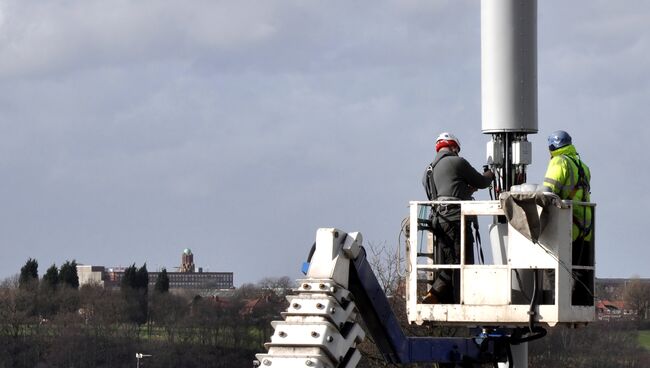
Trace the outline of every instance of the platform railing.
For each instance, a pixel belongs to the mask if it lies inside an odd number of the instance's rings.
[[[530,323],[531,305],[536,310],[535,321],[552,325],[559,323],[578,324],[594,321],[595,315],[593,296],[595,273],[595,241],[591,241],[586,250],[588,262],[575,265],[572,256],[572,206],[576,204],[590,206],[595,220],[595,204],[557,200],[558,205],[546,207],[548,223],[535,244],[505,221],[505,212],[501,201],[410,201],[410,231],[406,249],[407,313],[410,322],[420,323],[428,321],[475,325],[522,325]],[[490,223],[487,229],[482,229],[483,249],[491,261],[487,264],[467,264],[465,250],[465,231],[461,231],[460,263],[451,265],[438,263],[433,233],[427,224],[429,211],[433,206],[459,204],[461,211],[461,230],[470,224],[469,215],[487,219]],[[456,300],[454,304],[424,304],[420,301],[426,293],[436,273],[443,269],[456,273],[460,282],[456,287]],[[576,297],[576,289],[582,291],[582,299]]]

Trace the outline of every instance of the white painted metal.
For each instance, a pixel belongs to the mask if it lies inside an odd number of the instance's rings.
[[[483,133],[506,132],[536,133],[538,129],[537,114],[537,0],[481,0],[481,27],[482,129]]]
[[[503,265],[507,264],[507,252],[506,248],[507,242],[507,231],[508,227],[507,224],[498,223],[494,224],[494,223],[489,225],[489,238],[491,246],[491,252],[494,265]]]
[[[332,361],[338,364],[347,353],[350,347],[363,340],[365,334],[359,324],[355,324],[345,337],[340,333],[338,327],[326,321],[297,323],[290,321],[277,321],[272,324],[276,331],[271,340],[270,346],[313,347],[318,347],[328,355]]]
[[[504,154],[503,151],[503,146],[498,142],[492,140],[488,142],[487,141],[486,154],[487,159],[486,162],[488,165],[492,165],[499,166],[503,165]]]
[[[512,164],[517,165],[530,165],[532,162],[532,146],[531,142],[527,141],[516,141],[512,143]]]
[[[299,280],[295,295],[287,297],[290,304],[287,311],[283,313],[284,321],[273,321],[274,332],[270,343],[265,344],[268,350],[268,354],[257,354],[256,357],[261,367],[301,368],[306,367],[331,368],[354,368],[362,357],[356,347],[365,337],[365,331],[355,322],[358,312],[351,293],[347,290],[350,261],[359,254],[362,238],[361,233],[347,233],[331,228],[317,230],[315,251],[312,257],[306,279]]]
[[[301,368],[309,367],[314,368],[333,368],[337,366],[317,347],[308,348],[302,347],[274,347],[269,350],[269,354],[257,354],[256,357],[260,363],[260,367]]]
[[[351,302],[345,308],[332,296],[319,294],[315,295],[308,295],[302,294],[299,296],[288,296],[289,306],[284,315],[293,317],[297,316],[301,317],[314,317],[318,320],[326,320],[336,326],[342,327],[346,321],[354,319],[355,313],[355,304]]]
[[[571,300],[573,284],[572,271],[579,269],[595,273],[595,265],[573,266],[571,249],[572,201],[562,201],[562,208],[551,206],[547,208],[549,222],[540,236],[538,244],[533,243],[508,224],[498,225],[492,228],[490,239],[497,244],[483,244],[497,249],[498,258],[494,264],[482,265],[461,264],[455,265],[431,264],[417,257],[420,235],[417,231],[411,230],[406,252],[407,258],[407,314],[409,322],[420,323],[428,320],[455,324],[512,326],[529,324],[529,304],[513,304],[512,296],[517,284],[513,275],[514,270],[540,270],[538,274],[542,275],[546,272],[554,274],[552,290],[554,303],[538,304],[536,322],[552,325],[559,323],[572,324],[591,322],[595,316],[595,306],[573,305]],[[459,269],[461,273],[460,304],[440,304],[432,305],[418,303],[423,291],[417,289],[418,278],[423,279],[427,272],[443,268]],[[500,201],[459,201],[446,203],[457,203],[461,205],[462,220],[468,215],[504,216]],[[429,206],[440,202],[415,202],[411,203],[411,216],[417,216],[419,206]],[[411,229],[417,229],[417,218],[410,217]],[[464,232],[460,234],[464,245]]]
[[[311,278],[330,279],[346,288],[348,284],[349,268],[349,261],[350,257],[354,258],[359,251],[359,246],[362,242],[362,236],[358,233],[353,233],[347,234],[339,230],[331,228],[321,228],[317,230],[316,241],[316,247],[307,276]]]

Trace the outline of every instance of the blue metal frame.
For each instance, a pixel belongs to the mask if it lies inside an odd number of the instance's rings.
[[[387,298],[366,258],[366,250],[362,248],[358,257],[354,260],[350,272],[349,289],[354,297],[356,305],[369,331],[383,356],[387,362],[397,364],[425,362],[450,363],[461,363],[466,364],[479,363],[502,362],[506,361],[509,347],[508,336],[499,334],[480,334],[473,338],[413,337],[405,336],[390,306]]]

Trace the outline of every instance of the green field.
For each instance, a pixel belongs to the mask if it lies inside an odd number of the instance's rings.
[[[642,330],[644,331],[639,331],[638,338],[640,345],[646,349],[650,351],[650,330]]]

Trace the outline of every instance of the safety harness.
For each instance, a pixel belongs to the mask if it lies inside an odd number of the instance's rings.
[[[585,172],[584,168],[579,159],[577,160],[567,155],[561,155],[561,157],[567,159],[577,167],[578,173],[578,180],[568,195],[567,199],[574,200],[577,193],[582,188],[582,195],[579,200],[586,203],[587,195],[590,191],[590,185]],[[587,235],[591,233],[593,226],[593,218],[587,226],[587,207],[583,205],[583,221],[582,221],[574,215],[573,221],[579,229],[578,239],[584,239]]]
[[[439,196],[434,182],[433,171],[436,165],[445,157],[453,156],[455,154],[444,152],[434,160],[427,168],[425,176],[425,190],[429,200],[455,200],[459,202],[460,198],[445,196]],[[484,264],[484,255],[481,242],[478,220],[475,216],[468,216],[470,224],[472,224],[474,236],[476,240],[477,244],[476,244],[481,264]],[[438,224],[437,214],[436,210],[432,207],[431,220],[431,227],[434,233],[439,229],[436,225]],[[462,228],[461,231],[465,231]]]
[[[444,158],[454,154],[450,152],[444,152],[434,160],[427,168],[425,176],[425,189],[428,199],[432,201],[437,199],[438,195],[433,176],[433,171],[436,165]]]

